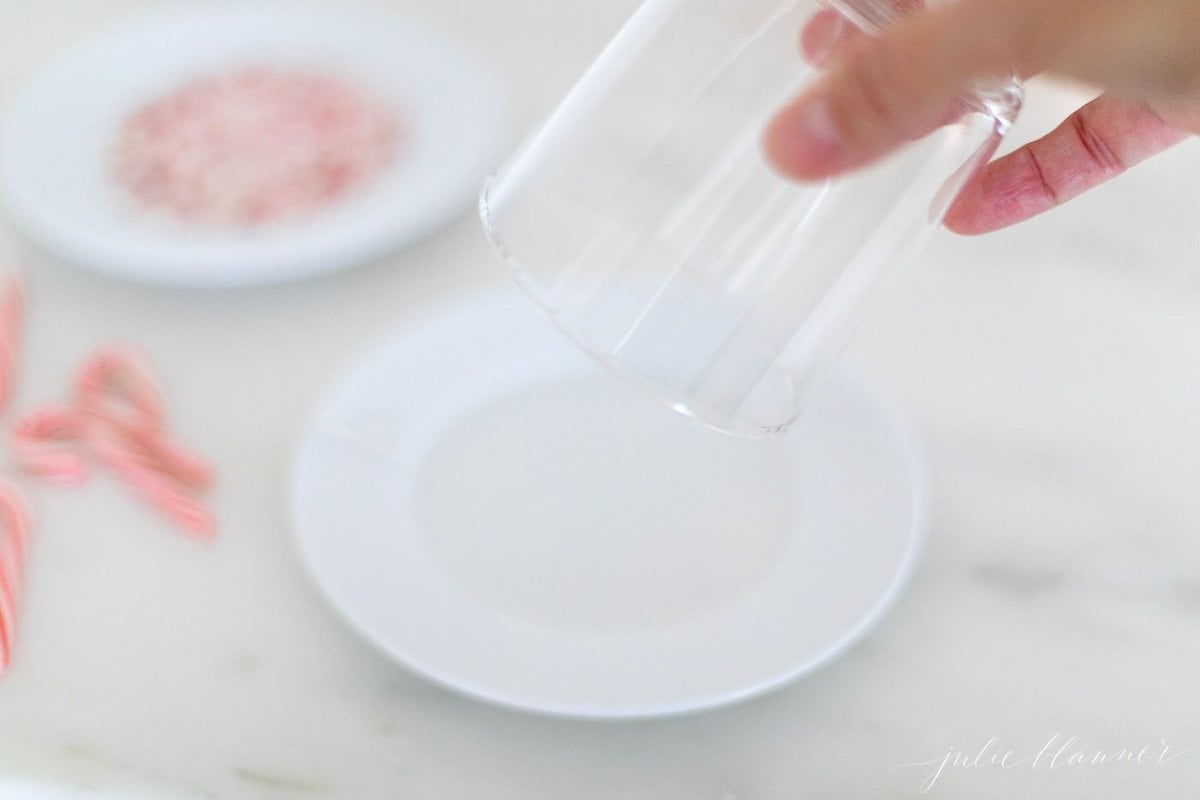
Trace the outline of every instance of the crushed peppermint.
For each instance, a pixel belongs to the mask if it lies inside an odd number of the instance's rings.
[[[253,226],[317,212],[374,180],[396,160],[404,126],[394,110],[343,79],[322,72],[255,66],[240,68],[223,75],[192,80],[134,110],[122,123],[112,148],[112,166],[115,179],[143,208],[161,211],[190,222],[221,225]]]

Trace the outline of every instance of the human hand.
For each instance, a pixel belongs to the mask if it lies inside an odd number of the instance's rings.
[[[946,226],[960,233],[982,233],[1005,227],[1057,206],[1194,133],[1200,133],[1200,0],[960,0],[915,12],[874,38],[863,35],[831,9],[816,14],[801,33],[802,50],[811,62],[828,68],[821,79],[778,113],[766,130],[765,147],[770,161],[785,175],[804,180],[822,179],[863,166],[956,117],[959,98],[980,80],[1051,73],[1104,87],[1106,93],[1079,109],[1050,134],[990,163],[969,182],[947,215]],[[890,0],[897,6],[918,6],[920,0]]]

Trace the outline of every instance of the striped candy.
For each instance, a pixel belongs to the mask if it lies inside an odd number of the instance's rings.
[[[15,460],[24,471],[67,485],[77,485],[87,480],[89,459],[111,470],[138,494],[192,535],[208,539],[215,533],[215,521],[197,495],[212,483],[212,471],[207,462],[170,441],[164,429],[165,413],[160,393],[150,370],[138,355],[125,349],[102,348],[84,363],[77,378],[73,405],[40,408],[22,419],[10,432],[10,446]]]
[[[17,625],[18,602],[23,579],[30,524],[28,505],[21,491],[8,480],[0,478],[0,674],[6,670],[11,660]],[[20,341],[24,300],[21,278],[11,274],[0,278],[0,413],[5,408],[13,393],[15,385],[15,367]]]
[[[19,489],[8,481],[0,479],[0,675],[6,670],[11,661],[17,625],[17,614],[30,528],[30,517],[27,502]]]
[[[4,410],[13,393],[15,385],[15,369],[24,312],[24,293],[21,278],[11,274],[0,278],[0,413]]]

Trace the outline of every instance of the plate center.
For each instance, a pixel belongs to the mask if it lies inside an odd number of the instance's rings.
[[[435,560],[462,590],[486,603],[532,621],[589,633],[673,624],[718,608],[753,586],[769,570],[790,537],[795,511],[795,466],[780,440],[743,441],[715,433],[658,405],[602,375],[533,386],[495,400],[450,430],[431,450],[421,479],[422,527]]]

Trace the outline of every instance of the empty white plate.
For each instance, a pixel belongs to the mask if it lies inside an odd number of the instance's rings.
[[[884,613],[912,569],[925,522],[923,491],[911,442],[873,395],[843,373],[827,379],[796,428],[780,439],[749,441],[718,434],[621,385],[572,347],[515,290],[512,296],[473,299],[395,334],[350,371],[321,404],[299,449],[293,477],[293,512],[301,553],[318,586],[350,624],[393,659],[448,687],[507,706],[571,716],[635,717],[695,710],[746,698],[804,674],[838,655]]]
[[[355,265],[411,241],[472,205],[480,184],[506,142],[494,72],[449,42],[400,17],[293,5],[255,6],[230,5],[144,15],[70,52],[40,75],[13,102],[4,134],[2,187],[5,204],[14,221],[38,244],[68,262],[113,276],[151,283],[193,286],[232,286],[292,280]],[[120,126],[132,110],[198,77],[223,74],[248,64],[322,69],[348,80],[396,109],[407,133],[393,165],[379,178],[320,212],[247,230],[217,229],[176,221],[140,209],[111,178],[110,150]]]

